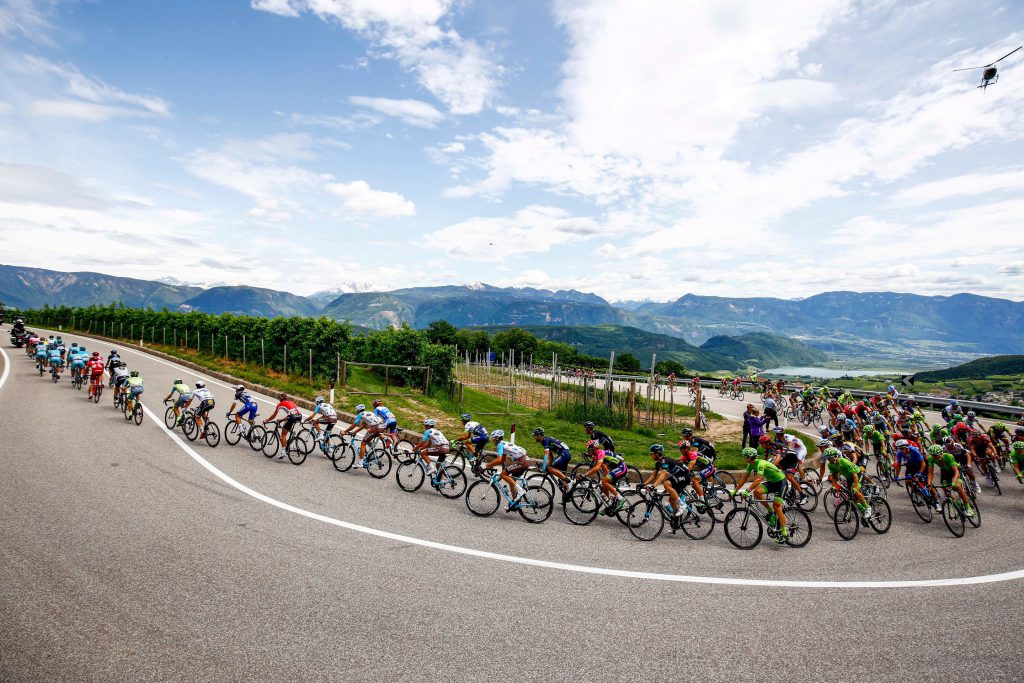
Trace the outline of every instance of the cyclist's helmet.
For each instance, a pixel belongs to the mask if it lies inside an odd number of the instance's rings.
[[[1024,434],[1024,427],[1019,426],[1015,428],[1015,434]]]
[[[536,436],[542,436],[546,433],[545,432],[544,428],[540,427],[533,429],[533,435]]]
[[[910,445],[908,441],[904,439],[901,439],[895,442],[894,447],[898,449],[905,448],[909,448]]]
[[[244,391],[245,389],[244,385],[238,384],[240,385],[236,385],[235,389],[236,393],[240,393]]]
[[[690,428],[684,428],[681,432],[682,436],[689,437],[693,435],[693,430]]]
[[[951,436],[946,436],[942,438],[942,444],[944,445],[948,445],[954,442]]]
[[[1012,449],[1015,451],[1020,451],[1024,450],[1024,442],[1014,442],[1012,445]]]
[[[649,447],[649,451],[653,457],[658,458],[663,457],[664,453],[664,446],[660,444],[654,444]]]
[[[969,418],[976,418],[976,412],[974,411],[968,411],[967,416]]]
[[[823,425],[819,426],[818,430],[821,435],[826,435],[830,433],[830,427],[826,425]]]
[[[379,399],[375,399],[372,403],[373,407],[375,408],[380,406],[383,405],[383,401]]]
[[[584,423],[584,428],[587,429],[592,429],[596,426],[595,425],[592,421],[588,421]]]
[[[840,456],[840,451],[833,446],[824,450],[822,454],[822,459],[826,461]]]
[[[131,377],[138,377],[139,375],[139,371],[137,370],[132,370],[130,374]]]
[[[854,445],[849,443],[844,443],[842,447],[842,451],[845,453],[852,453],[856,450],[855,449]]]
[[[472,417],[472,415],[467,413],[468,414],[464,414],[460,415],[460,419],[464,424],[470,421]]]
[[[428,429],[433,428],[436,426],[436,420],[432,419],[433,418],[428,418],[423,421],[423,425],[428,428]]]
[[[862,432],[865,436],[869,436],[875,432],[874,427],[871,425],[865,425],[862,430]]]
[[[1001,422],[997,422],[992,425],[993,429],[1000,430],[1005,430],[1005,425]]]
[[[772,431],[776,434],[780,435],[784,433],[784,429],[780,426],[775,426]]]
[[[288,398],[287,394],[283,392],[278,395],[279,400],[281,400],[282,401],[287,399]]]
[[[942,454],[943,450],[941,446],[934,444],[927,448],[927,453],[932,456],[936,456]]]
[[[757,458],[758,454],[755,448],[748,447],[743,449],[742,449],[741,453],[744,458],[748,460],[752,460]]]
[[[319,405],[323,403],[325,399],[321,396],[317,396],[315,399],[315,405]]]
[[[117,351],[115,350],[111,350],[110,355],[119,355]]]
[[[358,413],[363,412],[367,409],[366,408],[365,404],[359,404],[355,406],[355,411]]]
[[[183,380],[181,378],[177,378],[173,380],[173,384],[175,385],[184,383],[183,382]]]
[[[197,389],[200,388],[204,388],[205,386],[205,382],[200,380],[199,380],[195,382],[195,386]]]
[[[598,441],[592,439],[587,442],[585,447],[588,451],[596,449],[599,447]]]
[[[772,438],[765,435],[760,438],[759,443],[763,446],[770,446],[772,442]]]
[[[817,442],[818,447],[824,449],[831,447],[831,440],[827,439],[822,439]]]
[[[98,351],[94,351],[92,354],[92,357],[97,358],[101,357],[100,356],[100,354]]]
[[[71,346],[72,348],[73,349],[77,347],[78,346],[77,342],[72,342]]]
[[[492,440],[503,439],[504,435],[504,431],[500,429],[491,432],[490,437]]]
[[[957,400],[951,400],[950,402],[950,406],[958,406],[959,404]]]

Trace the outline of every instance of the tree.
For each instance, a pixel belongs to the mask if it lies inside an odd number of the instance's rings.
[[[515,360],[518,364],[520,358],[529,358],[537,350],[538,340],[534,335],[525,330],[518,328],[513,328],[493,335],[492,344],[493,348],[499,355],[506,354],[510,350],[514,350],[516,354]]]
[[[458,331],[452,324],[445,320],[435,320],[429,324],[426,330],[426,334],[429,341],[435,344],[456,346],[457,342],[456,338]]]
[[[631,353],[627,352],[616,357],[614,365],[616,369],[627,372],[639,372],[641,369],[641,364],[639,359]]]
[[[687,374],[687,369],[679,362],[672,360],[663,360],[656,363],[655,372],[666,376],[674,372],[677,378]]]
[[[460,351],[480,352],[482,353],[486,351],[490,344],[490,338],[488,334],[481,330],[476,330],[460,329],[455,336],[455,343]]]

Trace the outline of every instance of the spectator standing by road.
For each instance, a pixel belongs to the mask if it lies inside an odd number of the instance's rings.
[[[747,419],[749,426],[749,437],[750,443],[755,445],[759,443],[761,437],[765,435],[765,426],[767,422],[767,418],[760,415],[760,411],[755,407],[751,406],[749,412]]]
[[[776,427],[779,426],[779,421],[777,413],[777,405],[775,399],[769,396],[764,401],[764,409],[765,413],[764,417],[767,424],[773,422]]]
[[[746,447],[750,436],[750,425],[749,418],[751,415],[754,408],[753,404],[748,403],[745,410],[742,415],[742,433],[741,448]]]

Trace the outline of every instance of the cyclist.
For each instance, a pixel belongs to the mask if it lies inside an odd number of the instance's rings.
[[[192,395],[191,389],[181,378],[177,378],[173,382],[171,390],[162,402],[166,405],[169,402],[177,395],[173,408],[175,416],[175,426],[180,425],[182,421],[181,410],[183,407],[187,406],[191,399]]]
[[[894,447],[896,451],[896,455],[895,462],[893,466],[894,476],[894,480],[897,486],[900,486],[900,469],[902,464],[906,462],[906,471],[905,478],[910,478],[924,473],[925,463],[925,456],[920,449],[911,444],[906,439],[902,439],[895,442]]]
[[[57,379],[60,380],[60,373],[64,363],[63,356],[63,347],[56,345],[48,347],[47,356],[48,365],[54,373]]]
[[[685,467],[690,474],[688,484],[692,484],[697,495],[703,499],[704,493],[701,483],[701,477],[694,478],[692,475],[695,470],[699,471],[707,471],[709,465],[713,463],[712,459],[702,454],[694,448],[691,442],[684,440],[676,444],[680,451],[680,455],[679,462]],[[698,465],[700,469],[697,470]]]
[[[934,496],[934,488],[931,483],[937,470],[940,476],[940,486],[956,491],[964,505],[968,517],[973,517],[974,511],[969,499],[964,490],[961,481],[961,471],[957,461],[953,455],[938,446],[934,445],[928,449],[930,455],[928,459],[929,469],[927,479]]]
[[[1024,466],[1024,442],[1018,441],[1012,444],[1010,452],[1010,460],[1016,477],[1019,482],[1024,483],[1024,474],[1022,474],[1022,466]]]
[[[315,397],[315,407],[313,413],[304,421],[312,424],[315,430],[324,430],[324,436],[320,443],[321,450],[326,454],[328,441],[332,431],[338,419],[336,410],[321,396]]]
[[[954,415],[960,414],[960,409],[958,401],[954,399],[950,401],[950,403],[942,408],[941,413],[942,418],[948,423],[953,420]]]
[[[384,424],[384,429],[391,438],[396,434],[398,429],[397,418],[390,409],[383,405],[383,401],[379,399],[375,399],[372,403],[375,414],[383,420]]]
[[[684,439],[689,442],[692,447],[701,455],[713,461],[717,458],[717,453],[713,444],[707,440],[703,438],[695,436],[692,428],[684,428],[681,433]]]
[[[85,368],[86,362],[90,357],[74,343],[68,353],[68,362],[72,375],[72,381],[78,378],[83,372]]]
[[[564,473],[571,460],[571,452],[564,442],[552,437],[546,436],[544,428],[539,427],[532,430],[535,440],[544,450],[544,457],[541,470],[550,472],[564,492],[570,479]]]
[[[87,400],[93,398],[102,385],[104,369],[104,363],[102,358],[98,352],[93,352],[92,356],[88,361],[84,372],[88,373],[90,382]]]
[[[478,474],[482,463],[482,457],[484,450],[490,439],[489,432],[485,426],[477,422],[472,420],[472,415],[467,413],[460,416],[464,430],[462,434],[454,440],[458,443],[463,442],[468,443],[472,445],[474,458],[473,469],[474,474]]]
[[[947,437],[942,444],[945,452],[949,453],[953,457],[960,467],[960,473],[970,480],[969,485],[973,485],[976,493],[980,493],[980,485],[975,478],[972,467],[973,459],[971,452],[963,445],[955,440],[951,437]]]
[[[781,426],[773,429],[775,436],[773,447],[777,455],[772,462],[786,474],[786,478],[800,496],[798,505],[804,505],[807,501],[807,497],[800,484],[797,474],[803,475],[803,464],[807,454],[806,447],[800,439],[790,434],[786,434]]]
[[[514,478],[521,475],[529,468],[530,461],[524,448],[511,444],[505,444],[504,439],[504,431],[499,429],[492,432],[490,437],[495,446],[497,457],[487,464],[487,468],[502,466],[499,472],[499,477],[512,492],[513,502],[507,506],[506,510],[511,510],[515,508],[525,492]]]
[[[432,476],[437,472],[437,468],[444,465],[444,459],[452,450],[452,446],[444,435],[437,427],[437,422],[429,418],[423,421],[423,426],[426,430],[420,442],[413,446],[413,452],[419,454],[420,458],[427,467],[427,474]],[[362,442],[366,443],[372,430],[368,428],[367,433]],[[430,460],[430,456],[437,456],[437,466]]]
[[[279,402],[275,407],[273,413],[266,419],[262,421],[264,425],[276,418],[278,412],[282,412],[283,416],[282,424],[279,427],[279,434],[282,451],[278,454],[277,459],[282,460],[286,457],[287,451],[287,440],[292,428],[301,421],[302,417],[297,405],[292,401],[286,393],[279,393]]]
[[[1009,431],[1004,423],[1000,422],[996,422],[990,426],[987,433],[994,444],[1003,444],[1008,447],[1010,443],[1010,438]]]
[[[138,370],[132,370],[124,384],[124,389],[127,393],[127,401],[126,406],[129,414],[133,412],[135,403],[144,391],[143,381]]]
[[[756,449],[747,447],[740,452],[747,463],[747,467],[736,487],[736,497],[750,496],[752,491],[756,499],[760,501],[765,501],[768,494],[773,495],[772,508],[774,512],[774,518],[778,519],[780,533],[775,542],[783,544],[788,536],[787,522],[783,509],[782,493],[786,477],[785,473],[774,464],[768,460],[760,458]],[[753,479],[750,483],[750,490],[744,488],[753,473]]]
[[[998,471],[998,455],[994,445],[988,435],[980,431],[973,431],[968,438],[968,447],[979,466],[983,474],[985,474],[988,480],[988,485],[992,485],[992,471]]]
[[[194,416],[196,424],[199,429],[199,438],[201,439],[205,437],[206,430],[205,421],[207,415],[215,405],[215,399],[209,389],[207,389],[204,381],[198,380],[195,383],[195,389],[184,407],[187,407],[194,401],[198,403]],[[285,442],[282,438],[282,444]]]
[[[827,463],[829,470],[829,480],[835,488],[839,486],[838,478],[842,477],[846,482],[854,498],[855,504],[861,512],[862,518],[866,520],[871,517],[872,513],[871,509],[860,489],[859,477],[861,472],[857,465],[841,455],[836,448],[828,448],[823,454],[823,458]]]
[[[586,443],[587,452],[592,458],[592,467],[587,471],[579,475],[579,479],[591,477],[596,474],[600,473],[600,489],[611,501],[604,512],[609,516],[614,515],[620,511],[626,502],[614,484],[628,472],[624,458],[610,450],[603,448],[597,439],[592,439]]]
[[[863,426],[862,434],[865,444],[865,451],[870,444],[873,455],[880,459],[881,456],[888,453],[888,442],[885,432],[877,429],[871,424]]]
[[[365,453],[367,445],[374,436],[383,432],[384,428],[383,418],[368,410],[364,404],[359,404],[355,407],[356,417],[352,424],[340,434],[343,436],[362,430],[366,430],[360,446],[360,459],[354,463],[354,467],[359,468],[365,466]]]
[[[654,444],[649,447],[649,452],[654,461],[654,469],[644,482],[644,486],[648,487],[652,491],[661,484],[669,497],[674,516],[682,516],[684,507],[679,496],[692,481],[691,469],[679,461],[664,456],[664,446],[660,444]]]
[[[116,349],[112,349],[107,359],[106,366],[108,373],[112,367],[116,367],[117,363],[122,362]]]
[[[257,404],[252,394],[245,389],[244,385],[239,384],[235,388],[234,399],[225,417],[231,418],[237,404],[242,403],[242,408],[235,415],[235,422],[240,425],[244,415],[251,427],[256,416],[257,412]]]
[[[127,366],[124,362],[119,361],[114,367],[111,373],[111,379],[115,393],[123,395],[126,391],[126,384],[129,377],[129,372]]]
[[[589,439],[597,442],[603,450],[614,452],[615,449],[613,440],[608,435],[601,431],[596,429],[594,423],[588,420],[584,425],[585,431]]]

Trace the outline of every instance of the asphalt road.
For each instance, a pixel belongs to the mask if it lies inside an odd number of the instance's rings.
[[[176,374],[194,382],[198,375],[133,350],[122,354],[145,377],[147,417],[141,426],[127,423],[105,395],[97,406],[65,382],[57,385],[39,377],[22,351],[8,348],[10,375],[0,390],[0,664],[1,680],[479,680],[513,677],[524,680],[698,678],[716,680],[1021,680],[1023,671],[1011,635],[1024,603],[1020,580],[933,586],[856,587],[750,586],[746,579],[865,582],[977,577],[1020,569],[1024,543],[1018,530],[1024,507],[1024,489],[1013,483],[1001,498],[983,491],[983,525],[954,540],[939,520],[923,525],[900,492],[893,492],[894,526],[885,537],[864,531],[852,542],[841,541],[820,509],[813,514],[815,536],[803,550],[766,544],[746,553],[732,548],[719,526],[705,542],[665,535],[653,543],[636,542],[615,520],[600,519],[587,528],[573,527],[557,509],[548,522],[535,527],[508,513],[481,520],[471,515],[462,500],[449,501],[428,490],[404,494],[391,477],[377,482],[360,472],[337,473],[323,457],[312,457],[302,466],[269,460],[245,447],[192,445],[193,456],[159,426],[162,399]],[[222,416],[231,398],[230,389],[207,377]],[[467,554],[458,548],[549,562],[542,566]],[[731,586],[679,580],[679,576],[737,579]],[[403,536],[386,538],[339,525],[337,520]],[[580,568],[645,572],[643,577],[584,571]],[[238,483],[236,487],[203,465],[198,458]]]

